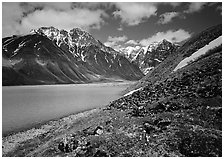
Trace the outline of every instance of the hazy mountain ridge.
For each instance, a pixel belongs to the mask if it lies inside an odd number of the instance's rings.
[[[133,47],[130,46],[121,50],[120,50],[126,57],[130,59],[130,61],[136,64],[137,64],[144,74],[146,74],[158,65],[167,58],[170,54],[174,53],[179,46],[179,45],[171,43],[165,39],[163,40],[158,42],[154,42],[145,47],[141,47],[138,45],[137,45]]]

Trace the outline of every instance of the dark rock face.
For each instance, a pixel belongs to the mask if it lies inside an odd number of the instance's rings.
[[[29,35],[8,37],[3,39],[3,71],[3,85],[20,85],[51,84],[85,83],[97,81],[118,80],[137,80],[143,77],[143,74],[137,66],[131,63],[125,58],[111,48],[106,47],[103,44],[96,40],[88,33],[79,29],[71,30],[69,33],[63,30],[60,31],[55,28],[51,27],[49,28],[40,28]]]

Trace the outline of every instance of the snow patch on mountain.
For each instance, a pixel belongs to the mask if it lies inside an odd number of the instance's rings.
[[[108,64],[109,62],[107,58],[107,55],[105,55],[105,59]]]
[[[94,58],[96,63],[98,64],[96,55],[95,53]]]
[[[150,67],[148,68],[143,69],[143,72],[145,75],[155,67]]]
[[[120,68],[121,66],[121,62],[119,58],[118,61]]]
[[[44,66],[47,64],[43,61],[36,58],[35,60],[39,65]]]
[[[85,54],[84,56],[82,52],[81,56],[81,60],[84,62],[86,62],[85,58],[86,58]]]
[[[202,55],[206,53],[207,51],[216,47],[222,44],[222,36],[219,37],[212,41],[207,45],[205,45],[205,46],[201,48],[197,51],[191,55],[191,56],[184,59],[179,63],[173,71],[174,72],[183,67],[187,65],[192,61],[192,62]]]
[[[133,90],[129,92],[122,96],[127,96],[133,94],[133,93],[142,89],[142,87],[139,88],[134,90]]]
[[[18,59],[14,60],[16,59],[10,60],[8,61],[13,65],[17,64],[23,61],[23,59],[22,58]]]
[[[158,62],[162,62],[162,61],[156,58],[154,60]]]

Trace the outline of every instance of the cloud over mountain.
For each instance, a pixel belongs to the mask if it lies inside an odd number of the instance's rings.
[[[146,46],[153,42],[161,41],[161,40],[165,39],[173,43],[178,43],[189,38],[190,36],[191,38],[191,34],[188,32],[182,29],[180,29],[175,31],[173,30],[169,30],[165,32],[158,32],[152,36],[145,39],[143,39],[139,42],[142,46]]]
[[[107,42],[104,43],[104,45],[111,47],[112,47],[116,50],[119,50],[121,46],[119,43],[122,42],[126,41],[128,39],[127,36],[123,35],[124,36],[114,36],[116,37],[109,36]]]
[[[36,28],[43,26],[52,26],[69,30],[75,27],[79,27],[86,30],[93,28],[99,29],[104,22],[103,18],[108,16],[103,9],[97,9],[93,10],[88,8],[78,8],[73,6],[72,3],[3,3],[3,29],[4,31],[3,36],[12,34],[10,31],[13,31],[13,34],[21,34],[19,33],[29,32],[31,29]]]
[[[125,43],[128,44],[137,45],[138,43],[134,40],[130,40]]]

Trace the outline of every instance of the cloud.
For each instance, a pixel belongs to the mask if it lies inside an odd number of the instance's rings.
[[[53,2],[55,3],[49,2],[28,2],[30,3],[26,2],[22,2],[24,3],[20,3],[21,7],[32,8],[52,9],[57,10],[61,10],[63,11],[72,9],[72,2]]]
[[[128,44],[137,45],[138,43],[134,40],[130,40],[125,43]]]
[[[123,42],[127,40],[127,36],[123,35],[124,36],[117,36],[113,37],[109,36],[108,39],[108,41],[117,42]]]
[[[90,27],[95,28],[100,28],[100,26],[103,22],[103,20],[101,16],[105,14],[100,10],[93,11],[86,9],[82,9],[76,8],[78,9],[67,11],[61,11],[59,12],[55,10],[40,10],[36,11],[24,18],[23,19],[21,23],[21,27],[26,30],[30,30],[28,29],[33,28],[44,26],[53,26],[60,29],[64,29],[68,30],[73,28],[75,27],[79,27],[88,30]]]
[[[183,12],[186,13],[190,13],[199,12],[200,10],[204,8],[204,6],[208,3],[206,2],[191,2],[193,3],[189,3],[188,9]]]
[[[114,4],[111,2],[73,2],[72,5],[73,9],[74,7],[79,8],[86,8],[93,9],[97,9],[101,8],[102,10],[102,8],[111,9],[109,8],[113,7]]]
[[[148,38],[144,39],[139,42],[142,46],[147,46],[153,42],[163,41],[161,40],[165,39],[169,41],[174,43],[178,43],[183,41],[191,37],[191,34],[188,32],[182,29],[180,29],[175,31],[173,30],[169,30],[165,32],[159,32],[152,36]]]
[[[136,3],[132,2],[128,3],[124,3],[120,2],[121,3],[115,3],[115,7],[116,6],[118,10],[114,11],[113,14],[115,18],[121,18],[121,22],[131,26],[136,25],[143,22],[147,19],[154,15],[156,15],[157,7],[153,4],[155,3]]]
[[[104,43],[104,45],[111,47],[118,51],[118,50],[122,48],[122,47],[121,43],[126,41],[128,39],[127,36],[123,35],[124,36],[117,36],[113,37],[109,36],[107,42]]]
[[[172,19],[179,16],[181,14],[177,12],[167,12],[163,14],[162,14],[159,16],[160,18],[158,22],[160,24],[166,24],[172,21]]]
[[[13,34],[21,34],[28,33],[32,29],[44,26],[53,26],[60,29],[64,29],[69,30],[76,27],[79,27],[88,31],[88,30],[93,28],[98,29],[104,24],[104,21],[108,16],[103,9],[78,8],[73,6],[73,3],[49,3],[37,2],[35,3],[3,3],[3,37],[12,35]]]
[[[20,3],[7,3],[3,2],[2,5],[2,28],[3,37],[8,34],[10,35],[15,34],[16,34],[18,30],[17,27],[19,26],[17,26],[20,21],[20,20],[23,15],[23,11],[19,4]]]
[[[183,2],[154,2],[152,3],[158,6],[161,5],[169,5],[173,7],[174,8],[175,8],[181,5]]]
[[[122,48],[123,50],[123,46],[114,42],[110,42],[108,41],[104,43],[104,45],[112,48],[117,51],[121,50]]]

